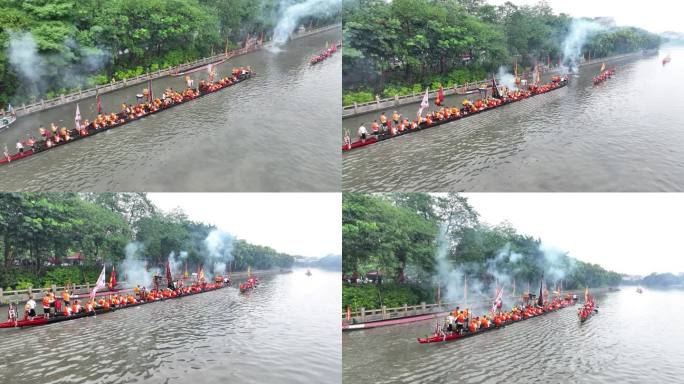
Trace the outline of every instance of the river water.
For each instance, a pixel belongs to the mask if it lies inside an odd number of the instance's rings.
[[[0,382],[4,384],[23,383],[193,383],[341,383],[341,333],[337,314],[341,305],[340,273],[312,269],[313,275],[307,278],[302,269],[295,269],[293,273],[262,278],[260,286],[248,295],[241,295],[236,288],[229,288],[185,298],[147,305],[92,317],[35,328],[0,330]],[[5,307],[1,319],[6,319]]]
[[[425,322],[343,333],[343,382],[392,383],[516,383],[524,382],[547,383],[641,383],[645,381],[661,383],[681,383],[684,376],[684,347],[684,324],[680,320],[684,314],[684,290],[660,291],[645,289],[643,294],[636,293],[634,287],[627,287],[618,292],[610,292],[597,296],[599,312],[580,325],[575,309],[571,307],[546,315],[511,325],[503,329],[466,339],[439,344],[420,344],[415,340],[432,332],[434,321]]]
[[[355,191],[536,191],[679,191],[684,189],[684,105],[681,101],[681,89],[684,84],[684,47],[662,47],[659,56],[630,58],[606,63],[617,68],[616,77],[596,87],[591,81],[601,64],[583,66],[567,88],[436,128],[390,140],[346,153],[343,157],[343,190]],[[361,123],[370,124],[380,112],[344,119],[343,127],[355,133]],[[399,107],[399,112],[407,116],[415,116],[418,105]],[[664,67],[660,61],[669,52],[673,61]]]
[[[292,41],[277,52],[262,50],[234,58],[219,67],[218,76],[229,74],[232,67],[249,65],[258,73],[257,77],[204,98],[107,132],[0,168],[0,190],[163,191],[340,191],[340,162],[337,137],[341,116],[341,54],[337,53],[322,63],[310,67],[309,58],[324,49],[326,42],[341,40],[341,28],[335,29]],[[18,138],[25,139],[28,131],[38,136],[37,127],[41,124],[47,127],[54,121],[69,127],[73,126],[76,105],[72,104],[18,119],[11,128],[0,134],[0,150],[5,143],[12,152]],[[122,102],[135,103],[135,97],[146,85],[140,85],[103,95],[103,110],[118,111]],[[184,85],[183,77],[167,77],[153,82],[154,95],[159,95],[167,87],[182,89]],[[95,99],[79,103],[83,119],[95,116]],[[208,75],[205,70],[193,75],[196,84]]]

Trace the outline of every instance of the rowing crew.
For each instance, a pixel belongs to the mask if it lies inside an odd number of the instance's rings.
[[[498,328],[508,323],[530,318],[552,310],[556,310],[568,304],[567,303],[554,298],[551,302],[545,302],[543,306],[533,305],[524,305],[520,307],[515,306],[509,311],[501,311],[501,306],[497,307],[497,312],[471,318],[471,313],[467,308],[461,311],[458,307],[447,316],[443,323],[438,323],[434,335],[442,337],[448,334],[454,334],[475,333],[479,331],[494,327]]]
[[[77,125],[75,129],[70,130],[65,127],[60,127],[53,122],[48,130],[41,125],[39,129],[39,134],[42,140],[38,140],[32,135],[25,141],[19,141],[16,145],[16,153],[20,154],[26,151],[32,151],[48,149],[57,145],[71,141],[79,137],[86,136],[102,129],[114,127],[180,103],[191,100],[203,94],[210,93],[234,84],[245,77],[252,74],[251,66],[233,68],[231,77],[225,77],[216,82],[208,82],[202,81],[198,89],[188,88],[182,92],[175,91],[171,88],[166,89],[161,98],[156,98],[150,102],[140,103],[134,105],[122,104],[120,113],[100,114],[91,122],[87,119]],[[4,156],[9,162],[12,156],[5,145]],[[142,94],[149,95],[149,91],[145,89]]]
[[[340,43],[333,43],[330,47],[320,54],[315,56],[310,60],[310,64],[315,64],[320,62],[330,57],[334,53],[336,52],[338,47],[342,44]]]
[[[533,95],[545,93],[557,88],[567,81],[567,77],[554,76],[549,84],[539,85],[530,85],[528,90],[521,90],[509,91],[506,87],[499,91],[501,97],[488,97],[471,101],[464,98],[461,109],[455,106],[449,107],[443,107],[438,110],[427,113],[425,117],[420,116],[416,119],[411,120],[404,118],[395,110],[389,120],[384,111],[378,119],[374,120],[370,127],[370,131],[362,124],[357,131],[358,140],[364,143],[371,135],[384,136],[394,136],[406,132],[431,126],[435,123],[446,120],[455,120],[470,114],[497,107],[505,103],[516,101],[527,98]],[[347,148],[351,148],[351,139],[349,130],[344,131],[344,143]]]
[[[239,286],[240,292],[245,292],[251,289],[252,289],[258,285],[258,279],[255,277],[249,277],[246,282],[240,284]]]
[[[593,82],[595,85],[600,83],[606,80],[611,78],[615,73],[615,69],[613,68],[605,71],[593,78]]]

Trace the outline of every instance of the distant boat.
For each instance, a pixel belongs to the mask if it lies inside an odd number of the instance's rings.
[[[669,53],[662,61],[662,64],[665,65],[671,61],[671,57]]]
[[[13,123],[16,121],[16,115],[13,110],[11,106],[10,106],[8,110],[8,113],[0,115],[0,132],[1,132],[7,128]]]
[[[636,290],[636,292],[641,294],[642,293],[643,293],[642,289],[639,287],[637,287]]]
[[[305,273],[307,276],[311,276],[312,275],[311,271],[307,269],[307,272]]]

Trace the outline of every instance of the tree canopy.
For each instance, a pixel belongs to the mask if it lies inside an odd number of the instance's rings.
[[[448,87],[468,81],[481,80],[503,65],[511,67],[514,59],[522,66],[531,67],[538,62],[546,63],[549,58],[555,63],[562,52],[562,43],[571,28],[572,18],[565,14],[555,15],[547,2],[541,1],[535,6],[519,6],[509,2],[495,7],[482,1],[469,0],[350,0],[344,2],[343,8],[345,49],[343,53],[343,82],[346,93],[345,105],[355,101],[371,101],[367,100],[353,100],[354,91],[365,91],[363,97],[372,99],[374,93],[381,93],[386,97],[424,90],[425,85],[435,89],[440,84]],[[628,27],[607,27],[590,37],[581,52],[586,55],[591,52],[591,57],[601,57],[657,47],[660,43],[660,37],[640,29]]]
[[[223,51],[227,47],[232,49],[240,46],[247,36],[263,35],[270,36],[284,7],[294,4],[275,0],[149,0],[143,1],[111,0],[0,0],[0,106],[5,106],[9,100],[16,104],[42,98],[50,98],[74,89],[107,83],[114,77],[118,79],[135,77],[143,73],[176,65]],[[302,23],[317,25],[331,22],[331,16],[310,17],[301,18]]]
[[[67,256],[80,252],[85,258],[85,266],[118,265],[125,257],[124,248],[133,241],[143,245],[143,259],[152,267],[163,267],[170,254],[187,253],[187,261],[191,270],[205,262],[207,250],[205,240],[212,231],[216,229],[213,225],[189,220],[186,214],[181,210],[164,213],[154,206],[144,193],[114,193],[92,194],[58,193],[2,193],[0,199],[0,287],[8,287],[17,285],[16,273],[9,273],[13,270],[23,271],[39,281],[46,282],[46,276],[65,261]],[[233,244],[232,253],[234,260],[231,270],[245,270],[249,267],[260,269],[292,266],[295,257],[277,251],[269,247],[251,244],[238,238]]]
[[[572,289],[620,284],[621,275],[606,270],[599,265],[583,262],[570,257],[564,252],[547,247],[540,239],[520,233],[508,223],[502,223],[494,226],[480,222],[477,212],[470,206],[466,198],[458,194],[434,195],[419,193],[366,194],[348,193],[343,195],[343,272],[348,275],[377,271],[388,281],[400,282],[404,274],[409,281],[433,284],[442,267],[437,263],[436,258],[441,241],[445,241],[447,267],[457,269],[471,278],[486,284],[493,284],[504,276],[519,283],[538,282],[543,275],[550,288],[563,281],[563,288]]]

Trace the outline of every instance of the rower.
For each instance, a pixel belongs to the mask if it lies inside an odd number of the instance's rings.
[[[358,129],[357,134],[358,132],[358,137],[361,139],[362,143],[365,143],[366,137],[367,139],[368,132],[365,126],[362,124]]]
[[[388,131],[388,121],[384,111],[382,113],[379,119],[380,119],[380,124],[382,131],[383,134],[386,134]]]
[[[351,149],[352,148],[350,134],[348,129],[345,129],[344,134],[344,142],[345,146],[347,149]]]
[[[392,116],[392,120],[395,126],[399,124],[400,116],[397,111],[394,111],[393,115]]]
[[[21,141],[18,141],[16,144],[16,148],[18,153],[23,153],[24,149],[24,146]]]
[[[378,122],[377,124],[377,120],[374,120],[372,124],[371,125],[371,131],[374,135],[379,133],[380,128]]]
[[[80,304],[78,300],[75,300],[73,305],[72,306],[72,314],[77,314],[82,311],[82,307]]]
[[[29,320],[33,320],[34,317],[36,317],[35,306],[36,308],[36,302],[35,302],[33,294],[31,294],[25,306],[25,319],[27,316]]]
[[[139,298],[140,298],[140,287],[138,284],[134,289],[134,295]]]

